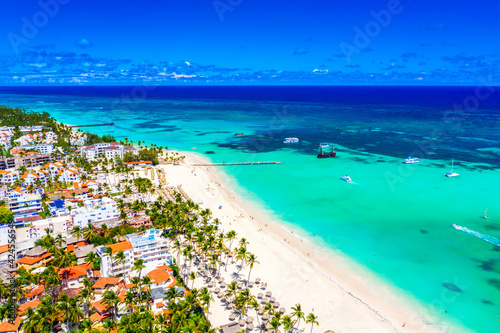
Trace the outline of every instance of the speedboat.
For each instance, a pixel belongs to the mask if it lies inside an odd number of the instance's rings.
[[[291,143],[298,143],[299,141],[299,139],[298,138],[294,138],[290,137],[291,138],[285,138],[283,142],[284,143],[288,144]]]
[[[419,158],[412,158],[411,156],[409,157],[404,159],[402,163],[407,164],[420,163]]]
[[[444,176],[449,177],[454,177],[459,176],[459,174],[454,172],[453,171],[453,164],[454,162],[452,158],[452,166],[451,171],[444,174]]]
[[[342,176],[340,178],[345,181],[349,183],[352,183],[352,180],[350,176],[346,175]]]

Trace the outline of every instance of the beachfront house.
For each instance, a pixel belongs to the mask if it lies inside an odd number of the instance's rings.
[[[122,158],[126,152],[131,152],[137,156],[138,152],[134,147],[129,146],[125,146],[117,142],[113,142],[111,143],[96,143],[92,145],[88,146],[82,146],[80,149],[81,156],[89,160],[94,160],[102,156],[108,159],[114,159],[117,157]]]

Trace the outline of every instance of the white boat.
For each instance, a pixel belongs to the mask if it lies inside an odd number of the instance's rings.
[[[407,164],[420,163],[419,158],[412,158],[411,156],[409,157],[404,159],[402,163]]]
[[[444,174],[444,176],[449,177],[454,177],[459,176],[459,174],[454,172],[453,171],[453,167],[454,161],[452,158],[452,166],[451,171]]]
[[[321,143],[320,146],[320,148],[326,148],[330,147],[330,144],[326,143]]]
[[[345,181],[349,183],[352,183],[352,180],[350,176],[346,175],[342,176],[340,178]]]
[[[294,137],[289,137],[291,138],[285,138],[283,142],[284,143],[288,144],[291,143],[298,143],[299,141],[299,139]]]

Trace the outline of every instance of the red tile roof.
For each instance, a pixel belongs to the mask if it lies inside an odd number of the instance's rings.
[[[116,253],[116,252],[128,250],[133,248],[131,243],[129,242],[131,241],[122,241],[122,242],[107,246],[108,248],[109,246],[112,250],[112,253]]]
[[[122,278],[112,278],[102,277],[91,287],[94,289],[104,289],[108,287],[110,285],[116,286],[121,279]]]
[[[74,279],[87,276],[87,269],[92,269],[92,265],[90,264],[83,264],[81,265],[73,266],[60,269],[58,273],[61,279]]]
[[[19,306],[18,310],[18,314],[22,314],[29,308],[34,308],[38,306],[41,302],[39,299],[35,299],[31,301],[23,304]]]

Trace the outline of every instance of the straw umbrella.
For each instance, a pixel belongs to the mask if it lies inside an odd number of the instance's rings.
[[[251,323],[247,325],[247,330],[252,331],[254,329],[254,325],[255,324]]]
[[[282,315],[283,314],[286,312],[286,309],[283,307],[281,307],[279,311]]]
[[[265,295],[267,297],[271,297],[272,296],[272,292],[271,291],[267,291]]]
[[[259,284],[261,281],[260,277],[259,279],[258,277],[255,281],[256,284]]]
[[[240,319],[238,323],[240,327],[241,327],[245,326],[246,322],[244,321],[246,320]]]
[[[273,304],[274,308],[278,308],[280,305],[280,303],[278,302],[276,302]]]
[[[260,292],[257,296],[258,299],[262,299],[263,298],[263,294],[261,293]]]
[[[248,283],[249,288],[250,287],[253,287],[254,285],[254,281],[253,283],[252,281]]]
[[[276,300],[276,298],[275,297],[271,297],[269,300],[270,303],[274,303]]]
[[[253,317],[247,317],[246,322],[248,324],[252,323],[253,321]]]
[[[229,318],[230,321],[234,321],[235,319],[235,314],[233,313],[231,313],[229,317]]]

